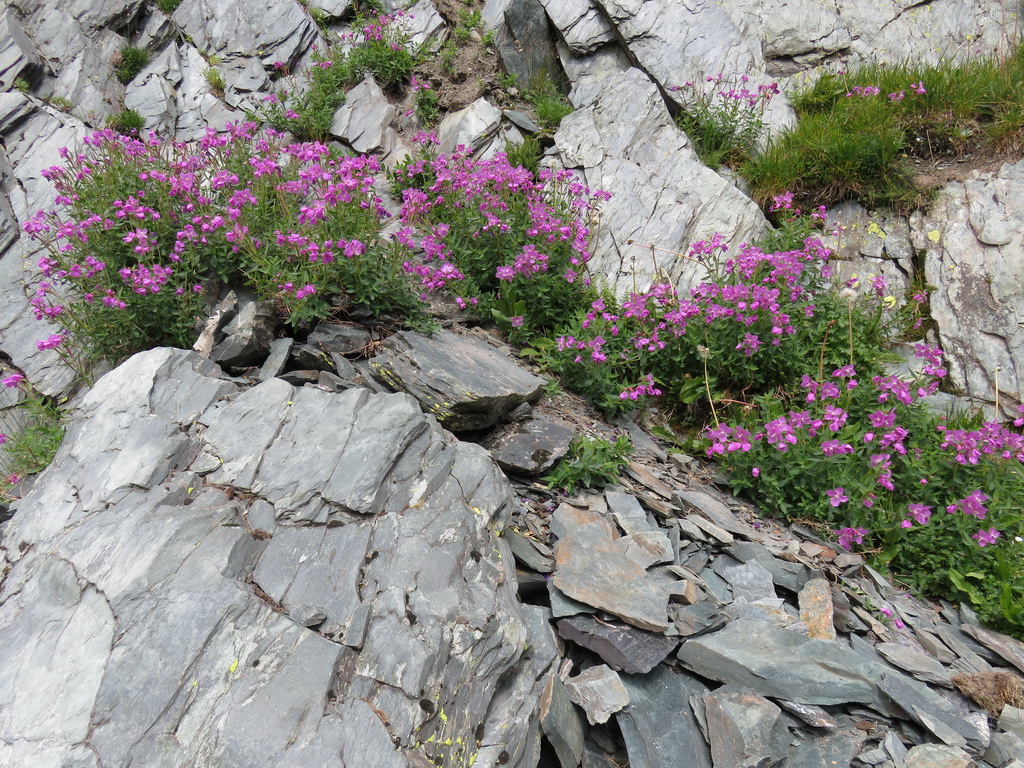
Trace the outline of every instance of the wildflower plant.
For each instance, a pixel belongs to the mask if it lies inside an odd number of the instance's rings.
[[[424,153],[397,171],[396,184],[402,191],[401,219],[408,227],[398,237],[409,238],[414,226],[425,233],[420,242],[425,255],[419,263],[410,262],[406,268],[418,277],[424,292],[451,289],[461,307],[470,307],[488,319],[495,318],[515,341],[523,341],[559,325],[592,297],[586,265],[589,260],[590,221],[606,194],[592,191],[574,180],[570,172],[541,172],[539,179],[522,167],[513,167],[502,153],[489,160],[474,160],[464,148],[449,155],[432,156],[433,137],[420,136]]]
[[[1024,436],[999,424],[961,417],[939,417],[921,401],[935,392],[946,373],[940,349],[920,341],[914,348],[921,370],[913,380],[885,374],[862,375],[852,364],[833,369],[824,376],[804,374],[798,395],[763,395],[746,419],[708,429],[708,455],[718,459],[729,473],[734,492],[750,492],[765,510],[790,518],[810,518],[833,530],[841,547],[867,549],[925,593],[963,596],[989,621],[1020,633],[1024,626],[1020,603],[1024,595],[1024,519],[1018,505],[1024,494]]]
[[[677,124],[691,140],[698,155],[704,164],[712,168],[717,168],[723,165],[734,167],[755,154],[758,142],[764,130],[763,115],[772,98],[779,93],[778,83],[762,84],[753,90],[748,89],[749,77],[743,74],[738,84],[731,83],[721,74],[706,77],[704,84],[687,82],[682,90],[688,105],[677,115]]]
[[[381,171],[376,159],[364,157],[337,158],[321,143],[283,145],[280,137],[272,132],[261,134],[252,123],[231,126],[225,135],[210,131],[196,146],[168,142],[151,135],[143,141],[102,130],[86,138],[82,152],[61,151],[65,164],[44,170],[57,189],[56,211],[38,213],[23,226],[28,234],[47,248],[39,263],[41,278],[30,299],[37,316],[61,325],[69,343],[96,357],[116,358],[157,345],[192,346],[197,318],[202,317],[211,280],[249,285],[262,298],[276,301],[286,319],[295,327],[348,307],[383,314],[415,315],[421,306],[402,267],[409,252],[405,246],[378,238],[382,222],[388,215],[374,192],[374,175]]]
[[[721,398],[746,402],[759,393],[792,386],[809,359],[828,369],[852,362],[862,368],[875,371],[889,325],[894,322],[897,309],[876,293],[887,291],[883,281],[864,301],[836,294],[830,252],[817,238],[808,238],[799,250],[767,252],[754,245],[742,246],[736,254],[728,255],[726,245],[719,236],[694,244],[686,258],[702,263],[707,277],[687,294],[680,294],[669,282],[659,282],[618,302],[606,297],[597,300],[561,333],[550,353],[552,367],[571,385],[611,415],[634,407],[652,397],[662,396],[670,402],[690,403]]]
[[[383,88],[397,89],[410,77],[417,60],[417,53],[401,21],[402,13],[390,15],[377,12],[368,16],[357,15],[352,30],[325,51],[313,50],[311,67],[297,80],[287,75],[283,63],[274,68],[285,78],[285,85],[275,93],[267,96],[259,117],[277,130],[290,132],[301,140],[324,141],[328,138],[334,113],[345,102],[345,91],[371,73]]]

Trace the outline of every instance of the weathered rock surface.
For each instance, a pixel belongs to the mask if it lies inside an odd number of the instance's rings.
[[[538,697],[501,680],[522,663],[529,632],[515,600],[508,552],[489,529],[508,514],[511,493],[482,450],[454,442],[405,395],[371,395],[363,390],[334,395],[273,380],[241,392],[192,352],[157,350],[136,356],[101,380],[86,398],[57,459],[3,532],[6,567],[0,610],[0,655],[3,665],[0,765],[66,765],[87,751],[97,765],[324,764],[330,759],[351,766],[421,765],[415,752],[448,762],[491,747],[509,753],[511,765],[532,752],[530,731],[510,731],[501,713]],[[256,536],[245,522],[248,509],[270,503],[278,526]],[[221,467],[204,479],[188,468],[200,451],[217,456]]]
[[[546,381],[525,371],[485,342],[442,331],[429,337],[409,332],[398,332],[386,342],[383,350],[371,363],[372,375],[392,389],[404,391],[412,395],[446,427],[455,431],[487,428],[495,425],[507,414],[522,404],[537,400]]]
[[[995,400],[996,377],[1005,414],[1014,414],[1016,405],[1024,401],[1024,279],[1022,236],[1024,224],[1024,160],[1014,165],[1004,165],[997,174],[947,186],[927,215],[912,219],[914,244],[925,251],[925,278],[938,289],[930,296],[931,311],[938,328],[940,345],[948,357],[951,384],[974,397],[991,402]]]
[[[605,225],[601,227],[590,267],[604,276],[618,293],[648,286],[657,274],[663,274],[684,290],[705,277],[705,269],[672,253],[685,253],[694,241],[710,239],[717,231],[729,242],[752,241],[767,225],[761,212],[747,197],[698,160],[685,135],[675,126],[654,83],[637,68],[603,79],[601,89],[588,101],[577,100],[576,111],[564,118],[554,138],[564,166],[580,170],[588,187],[607,191],[613,196],[602,208]]]
[[[382,91],[372,76],[369,76],[349,91],[344,104],[336,111],[330,128],[331,134],[348,142],[357,153],[372,153],[378,151],[382,145],[385,131],[397,112],[396,108],[389,104]]]

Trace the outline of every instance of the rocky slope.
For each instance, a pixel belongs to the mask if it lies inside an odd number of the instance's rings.
[[[390,341],[371,362],[360,359],[371,330],[324,328],[310,356],[286,338],[261,351],[262,368],[236,374],[229,335],[204,351],[156,350],[129,359],[78,400],[62,451],[3,527],[0,596],[0,765],[587,766],[728,766],[998,766],[1024,764],[1024,645],[978,626],[968,611],[921,603],[803,529],[776,529],[709,485],[686,457],[670,457],[634,428],[634,441],[647,447],[620,488],[562,502],[528,479],[556,459],[580,423],[535,404],[544,384],[486,339],[455,334]],[[733,185],[701,164],[672,119],[683,83],[716,72],[796,83],[830,61],[933,59],[999,48],[1011,26],[1005,6],[979,0],[935,0],[925,4],[867,3],[491,2],[481,9],[504,67],[526,79],[547,67],[565,71],[574,108],[555,134],[546,162],[577,170],[590,186],[612,192],[592,265],[620,292],[667,271],[681,287],[698,277],[687,263],[649,246],[678,252],[718,231],[732,243],[756,237],[767,225],[759,209]],[[171,15],[141,2],[18,2],[0,11],[0,352],[44,394],[66,395],[74,377],[53,354],[34,345],[50,331],[32,318],[24,292],[36,253],[17,225],[53,199],[41,172],[94,126],[126,106],[142,113],[147,126],[185,141],[242,116],[271,89],[275,64],[301,71],[325,37],[304,5],[184,0]],[[851,204],[830,212],[849,226],[840,247],[855,271],[882,271],[902,280],[921,270],[937,288],[930,309],[958,386],[980,400],[1004,405],[1019,404],[1024,367],[1023,163],[947,185],[930,211],[905,218],[872,216]],[[331,128],[339,141],[395,162],[406,151],[412,120],[369,79],[350,95]],[[535,128],[528,116],[500,107],[485,87],[438,126],[442,146],[468,145],[487,155]],[[458,8],[419,0],[406,23],[423,44],[438,44]],[[151,63],[125,86],[114,77],[116,55],[128,41],[153,51]],[[344,28],[348,3],[319,0],[334,33]],[[793,120],[782,98],[768,115],[774,131]],[[203,75],[213,60],[227,85],[218,97]]]

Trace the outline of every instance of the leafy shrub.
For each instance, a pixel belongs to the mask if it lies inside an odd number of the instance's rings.
[[[128,84],[150,61],[150,55],[148,51],[128,44],[120,52],[115,74],[122,84]]]
[[[158,9],[169,15],[173,14],[182,1],[180,0],[156,0],[156,5]]]
[[[152,138],[142,141],[102,130],[88,138],[83,152],[62,151],[66,163],[43,172],[57,187],[60,215],[38,212],[23,228],[50,252],[38,261],[43,278],[31,302],[39,318],[47,317],[63,326],[70,341],[94,356],[116,358],[157,345],[191,346],[196,318],[203,314],[204,294],[211,278],[250,285],[261,298],[275,300],[293,326],[326,317],[344,307],[417,316],[421,306],[402,267],[410,251],[403,245],[379,241],[381,220],[387,216],[373,190],[373,176],[381,170],[376,160],[364,157],[336,158],[321,144],[294,144],[283,148],[279,135],[259,135],[254,124],[232,125],[227,135],[208,134],[195,148]]]
[[[878,367],[888,327],[899,322],[897,302],[887,299],[888,289],[882,277],[871,278],[871,293],[865,301],[856,301],[852,287],[842,296],[835,290],[830,250],[811,237],[800,250],[766,252],[751,244],[726,259],[724,243],[716,236],[713,240],[694,244],[687,258],[702,262],[708,277],[684,296],[667,283],[657,283],[644,292],[633,292],[621,303],[603,296],[561,329],[563,333],[543,350],[550,366],[571,386],[612,416],[654,396],[685,404],[721,399],[749,401],[755,394],[792,386],[810,361],[829,370],[850,362],[873,373]]]
[[[1024,496],[1024,438],[996,423],[980,423],[977,419],[937,417],[920,400],[935,391],[944,373],[941,350],[920,342],[915,353],[924,368],[914,381],[890,375],[860,376],[851,364],[834,370],[829,377],[803,375],[799,396],[766,395],[757,401],[757,409],[745,421],[708,430],[708,454],[720,459],[729,472],[734,492],[750,492],[766,511],[792,518],[810,518],[834,530],[842,547],[860,544],[924,593],[967,598],[985,620],[1019,633],[1024,630],[1024,544],[1024,519],[1016,501]]]
[[[614,442],[598,437],[579,436],[573,440],[568,456],[561,460],[544,480],[549,486],[560,488],[570,494],[579,488],[602,488],[615,482],[627,464],[634,449],[627,435],[619,435]]]
[[[764,128],[763,114],[772,97],[780,92],[778,84],[760,85],[754,92],[747,88],[748,77],[744,74],[738,86],[726,81],[722,74],[708,76],[704,88],[692,83],[685,84],[685,95],[689,103],[687,107],[679,112],[676,119],[677,125],[690,138],[699,157],[704,164],[714,169],[724,165],[735,167],[753,156]]]
[[[411,82],[414,93],[414,112],[417,119],[423,126],[430,126],[437,122],[440,115],[440,103],[436,92],[431,88],[429,84],[418,80],[414,75]]]
[[[539,172],[539,167],[541,156],[541,146],[539,141],[535,136],[527,135],[518,145],[507,140],[503,150],[511,166],[524,168],[535,175]]]

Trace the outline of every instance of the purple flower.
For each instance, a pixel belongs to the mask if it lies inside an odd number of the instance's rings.
[[[910,514],[918,524],[923,525],[927,524],[932,513],[932,507],[921,504],[914,503],[910,503],[908,507]]]
[[[523,327],[524,321],[524,316],[514,316],[509,318],[510,325],[515,328]]]
[[[994,528],[987,530],[980,530],[971,537],[976,539],[981,548],[990,544],[994,544],[1001,535],[999,531]]]
[[[845,493],[845,488],[841,486],[834,489],[826,490],[826,494],[829,498],[829,502],[833,507],[837,507],[849,500]]]
[[[868,530],[863,528],[858,528],[846,527],[835,531],[838,537],[838,544],[848,551],[852,542],[858,544],[863,542],[864,537],[868,534]]]
[[[2,380],[2,382],[5,387],[12,388],[17,386],[24,380],[24,376],[19,373],[14,373]]]
[[[54,349],[60,346],[64,343],[64,337],[60,334],[54,334],[45,340],[41,340],[36,342],[37,349],[41,351],[45,350]]]

